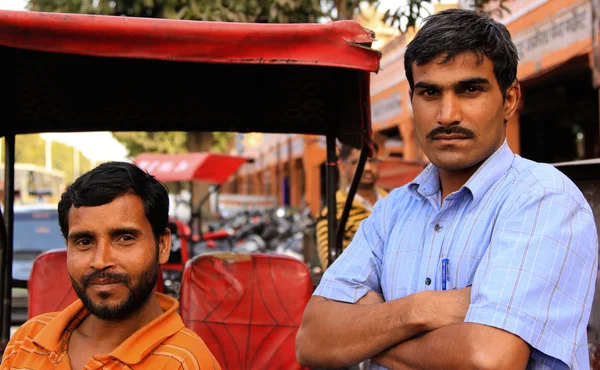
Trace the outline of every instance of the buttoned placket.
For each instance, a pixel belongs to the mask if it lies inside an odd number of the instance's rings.
[[[442,253],[448,253],[448,248],[445,248],[444,242],[446,235],[449,230],[449,224],[453,218],[456,211],[454,204],[462,198],[459,194],[453,193],[447,197],[435,216],[431,218],[426,227],[423,248],[423,256],[420,268],[420,285],[423,290],[439,290],[442,288],[441,277],[441,269]]]

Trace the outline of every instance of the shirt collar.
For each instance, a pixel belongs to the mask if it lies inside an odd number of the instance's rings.
[[[364,208],[371,213],[375,204],[372,204],[366,199],[361,196],[357,193],[356,193],[353,200],[353,206],[359,206]],[[383,188],[375,187],[377,195],[377,201],[387,196],[387,192]],[[343,194],[344,203],[348,196],[349,190],[349,186],[340,194]]]
[[[159,304],[164,313],[145,326],[134,333],[113,351],[109,355],[128,365],[140,363],[149,353],[166,339],[176,333],[185,326],[177,312],[179,305],[176,299],[156,292]],[[63,351],[69,339],[71,333],[89,313],[84,307],[82,301],[78,300],[61,312],[40,331],[34,338],[34,342],[52,352],[59,353]]]
[[[471,192],[475,203],[478,202],[491,187],[495,183],[506,174],[512,165],[515,156],[509,147],[506,140],[505,140],[502,146],[483,163],[467,182],[464,187],[469,189]]]
[[[486,160],[469,179],[461,189],[469,189],[475,203],[479,201],[495,182],[499,180],[508,170],[511,166],[514,159],[514,155],[505,140],[501,147]],[[430,163],[408,186],[409,190],[426,198],[438,194],[440,190],[439,171],[437,167]]]
[[[49,351],[57,354],[61,353],[68,342],[71,333],[85,318],[89,313],[84,307],[82,301],[79,299],[73,303],[59,313],[33,338],[33,342]]]

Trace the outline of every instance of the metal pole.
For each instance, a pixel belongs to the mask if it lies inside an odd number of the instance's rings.
[[[337,231],[337,243],[336,248],[338,251],[338,256],[342,250],[342,244],[345,228],[349,215],[350,211],[352,207],[352,203],[358,188],[359,183],[362,176],[368,155],[369,149],[366,143],[363,143],[356,170],[350,185],[347,200],[346,200],[342,214],[340,218],[340,222]]]
[[[276,194],[278,200],[278,206],[283,206],[283,186],[281,168],[281,160],[282,160],[280,151],[281,149],[280,140],[275,145],[275,153],[276,161],[275,172]]]
[[[329,267],[339,255],[337,248],[337,213],[336,190],[336,184],[335,182],[337,169],[336,146],[336,136],[330,133],[326,138],[326,183],[327,205],[328,235],[328,251]]]
[[[13,224],[14,212],[13,208],[14,202],[14,172],[15,150],[15,134],[10,134],[5,137],[5,156],[4,215],[6,240],[5,247],[2,251],[2,275],[3,279],[2,290],[3,301],[2,308],[2,343],[4,348],[8,342],[10,337],[12,298],[12,273],[13,251]]]
[[[599,114],[599,120],[598,124],[600,125],[600,39],[600,0],[592,0],[592,77],[593,87],[598,90]]]

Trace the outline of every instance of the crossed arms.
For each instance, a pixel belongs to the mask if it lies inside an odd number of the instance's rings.
[[[598,266],[598,238],[593,213],[582,198],[558,187],[542,186],[534,177],[518,183],[506,206],[497,216],[483,255],[476,265],[473,277],[461,283],[472,283],[472,294],[469,288],[444,291],[422,291],[385,302],[380,298],[382,273],[386,259],[387,243],[393,229],[388,223],[399,218],[396,214],[405,211],[394,205],[402,203],[389,195],[361,225],[355,239],[337,262],[327,272],[306,308],[296,342],[298,361],[304,365],[331,368],[343,367],[370,359],[390,369],[525,369],[532,353],[535,361],[551,361],[557,367],[566,368],[574,361],[586,361],[580,349],[585,342],[584,332],[590,313]],[[420,226],[406,224],[412,217],[396,224],[408,229]],[[544,183],[567,185],[560,177]]]
[[[305,366],[318,366],[330,368],[338,368],[355,364],[370,358],[390,369],[525,369],[531,351],[527,343],[517,336],[503,330],[484,325],[463,322],[470,300],[470,288],[448,291],[430,291],[420,292],[400,299],[384,302],[378,294],[371,291],[354,305],[314,296],[307,306],[296,341],[298,362]]]

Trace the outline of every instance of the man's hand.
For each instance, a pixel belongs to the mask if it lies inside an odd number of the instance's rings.
[[[431,318],[428,322],[432,330],[448,325],[463,322],[470,303],[471,287],[446,291],[429,291],[420,293],[424,302],[424,313]],[[364,305],[375,304],[384,302],[384,298],[374,291],[370,291],[355,304]]]
[[[380,295],[373,291],[369,291],[365,296],[354,304],[347,303],[326,299],[319,296],[313,296],[305,310],[303,320],[296,339],[297,359],[300,364],[309,367],[341,368],[353,365],[368,359],[392,346],[422,333],[426,330],[421,309],[426,304],[414,295],[391,301],[385,302]]]
[[[444,291],[427,291],[416,293],[418,295],[422,295],[421,300],[424,304],[422,309],[426,319],[425,324],[429,331],[453,324],[462,323],[465,317],[470,303],[471,287]]]

